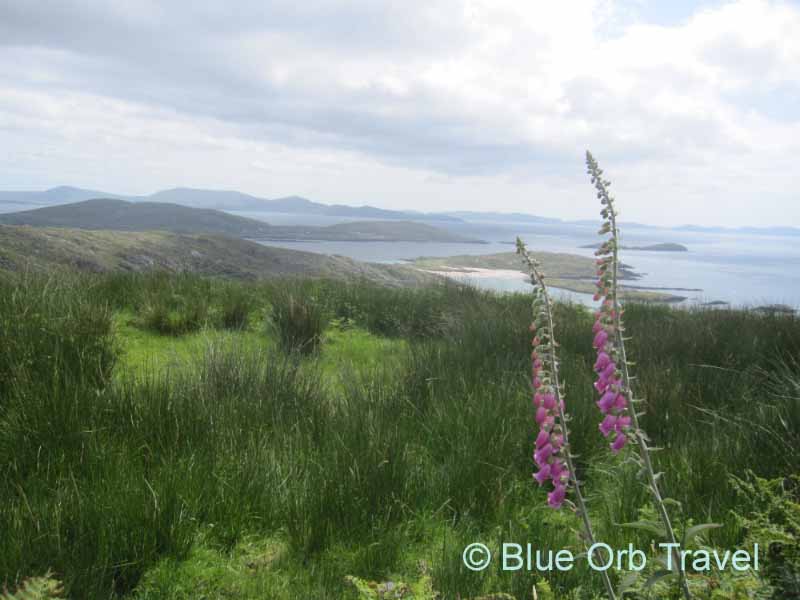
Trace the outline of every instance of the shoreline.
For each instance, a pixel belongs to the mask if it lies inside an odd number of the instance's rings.
[[[482,279],[496,279],[510,281],[525,281],[529,279],[529,275],[521,271],[509,269],[496,269],[481,267],[455,267],[441,266],[434,269],[429,269],[417,267],[420,271],[457,280],[465,278]],[[663,290],[670,290],[674,288],[648,288],[644,286],[632,286],[620,285],[620,292],[629,300],[666,304],[678,304],[687,301],[689,297],[666,293]],[[554,277],[549,279],[549,286],[554,289],[592,296],[595,289],[594,283],[585,279],[562,277]],[[701,290],[683,290],[675,288],[675,291],[703,291]]]

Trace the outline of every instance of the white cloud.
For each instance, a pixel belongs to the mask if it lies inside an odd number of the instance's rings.
[[[515,0],[443,0],[419,3],[361,1],[302,3],[283,1],[238,3],[236,12],[211,3],[0,3],[0,147],[7,148],[8,160],[0,166],[1,187],[40,187],[65,183],[136,194],[174,185],[226,187],[264,195],[308,194],[319,200],[410,208],[521,210],[554,216],[586,218],[595,215],[593,197],[582,169],[582,150],[591,147],[611,175],[626,220],[736,224],[800,224],[793,161],[800,148],[800,108],[781,99],[800,98],[800,8],[787,3],[747,0],[701,9],[677,25],[641,21],[628,3],[604,1],[519,2]]]

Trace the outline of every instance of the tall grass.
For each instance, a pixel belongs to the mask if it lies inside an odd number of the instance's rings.
[[[538,574],[466,573],[459,563],[464,544],[475,541],[534,541],[557,549],[575,544],[569,517],[539,510],[544,498],[531,482],[532,412],[528,380],[529,298],[446,286],[416,291],[383,289],[367,284],[277,282],[229,284],[251,299],[250,317],[269,304],[285,313],[288,349],[320,335],[328,315],[346,315],[365,329],[409,339],[408,353],[351,385],[327,386],[314,353],[299,361],[281,352],[246,351],[234,342],[212,345],[191,370],[111,377],[116,347],[110,307],[135,313],[148,298],[162,294],[207,295],[212,316],[222,304],[224,285],[208,280],[97,276],[90,279],[18,280],[0,288],[0,374],[0,581],[14,582],[53,569],[72,597],[98,599],[127,594],[162,557],[184,558],[199,536],[225,551],[248,534],[275,535],[286,541],[290,553],[317,575],[325,598],[342,598],[344,574],[380,578],[405,564],[407,553],[418,552],[432,560],[435,587],[447,597],[476,595],[499,587],[526,598]],[[715,541],[730,548],[745,535],[729,515],[738,502],[726,479],[748,468],[768,477],[800,472],[800,457],[785,446],[798,438],[800,322],[795,318],[734,311],[686,311],[631,305],[626,314],[641,390],[653,406],[645,420],[654,444],[665,447],[659,459],[670,471],[668,493],[685,503],[687,512],[726,522]],[[591,379],[590,314],[579,306],[557,305],[561,371],[569,386],[572,441],[580,477],[591,480],[590,509],[597,513],[598,539],[624,541],[614,523],[635,520],[637,503],[646,496],[627,466],[613,463],[598,437]],[[580,570],[551,576],[560,593],[594,580]],[[347,548],[347,566],[313,570],[318,560]],[[289,309],[289,292],[302,307]]]
[[[138,326],[161,334],[175,336],[195,332],[205,327],[215,327],[233,330],[245,329],[254,313],[264,305],[263,286],[240,282],[209,279],[190,273],[172,274],[156,271],[141,273],[105,275],[96,285],[97,292],[113,309],[120,310],[125,309],[135,313]]]
[[[322,336],[328,319],[324,306],[308,287],[296,284],[290,284],[285,287],[277,288],[270,299],[270,328],[277,334],[277,338],[283,350],[289,353],[312,354],[318,350],[322,340]]]
[[[95,296],[95,282],[87,277],[64,277],[23,274],[15,282],[0,280],[0,391],[0,397],[8,397],[15,389],[24,390],[27,385],[49,386],[86,384],[93,387],[101,387],[107,382],[116,360],[112,326],[112,315],[109,305]]]
[[[250,316],[256,304],[251,292],[247,287],[242,285],[229,283],[222,288],[222,294],[219,318],[220,325],[225,329],[238,330],[246,329],[250,320]]]
[[[321,284],[320,294],[334,317],[353,322],[378,335],[416,339],[440,337],[452,321],[459,318],[461,311],[472,304],[482,293],[475,289],[447,281],[438,285],[415,289],[400,289],[385,287],[366,281],[348,284],[335,281],[326,281]]]
[[[209,323],[210,311],[211,282],[192,275],[182,274],[172,277],[166,274],[160,274],[148,280],[139,309],[139,322],[145,328],[167,335],[181,335],[199,330]]]

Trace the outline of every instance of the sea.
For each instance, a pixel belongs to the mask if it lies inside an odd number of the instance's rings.
[[[643,246],[659,243],[678,243],[688,248],[688,252],[664,252],[623,249],[620,258],[641,276],[630,285],[659,289],[686,298],[685,305],[726,303],[731,306],[748,307],[783,305],[800,310],[800,236],[772,235],[732,232],[703,232],[621,223],[622,245]],[[592,257],[595,250],[583,246],[599,243],[598,224],[538,223],[503,221],[474,221],[460,223],[434,222],[430,224],[485,241],[485,244],[396,242],[260,242],[268,245],[332,255],[340,255],[363,261],[383,263],[404,263],[420,257],[441,257],[465,254],[475,255],[514,251],[514,240],[519,236],[531,250],[568,253]],[[500,291],[524,291],[530,288],[524,277],[512,278],[500,273],[499,276],[461,277],[478,286]],[[241,211],[234,213],[276,224],[301,224],[297,215]],[[302,225],[328,225],[353,219],[323,216],[302,217]],[[559,291],[557,295],[591,305],[590,295]]]

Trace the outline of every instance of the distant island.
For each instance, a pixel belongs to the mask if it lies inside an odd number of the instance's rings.
[[[424,257],[411,261],[412,265],[429,273],[441,275],[473,275],[477,276],[500,275],[517,272],[523,277],[527,276],[520,259],[514,252],[485,255],[464,255],[448,257]],[[579,293],[592,294],[596,291],[594,281],[596,266],[591,258],[566,253],[532,252],[533,256],[540,261],[550,286]],[[624,299],[641,302],[676,303],[686,300],[685,296],[675,295],[669,292],[622,285],[620,289]],[[640,276],[628,266],[622,265],[620,276],[621,281],[637,280]]]
[[[427,269],[448,269],[455,270],[486,269],[524,271],[520,259],[515,252],[503,252],[483,255],[462,255],[446,257],[421,257],[411,261],[414,266]],[[574,254],[536,251],[531,254],[543,263],[543,267],[548,278],[571,279],[575,280],[590,279],[595,276],[596,266],[592,259]],[[635,280],[640,276],[627,266],[622,265],[620,273],[620,279]]]
[[[675,243],[657,243],[655,244],[640,246],[627,246],[623,245],[621,249],[629,250],[663,252],[688,252],[688,247]],[[600,247],[600,244],[594,244],[582,245],[581,248],[591,248],[595,249]]]
[[[115,199],[94,199],[0,215],[0,223],[8,225],[26,225],[36,227],[63,227],[77,229],[127,231],[169,231],[177,233],[206,233],[269,241],[372,241],[395,242],[401,241],[455,243],[486,243],[481,240],[467,237],[426,224],[409,221],[357,221],[322,227],[308,226],[276,226],[259,220],[247,218],[212,209],[191,208],[183,205],[161,202],[132,202]]]

